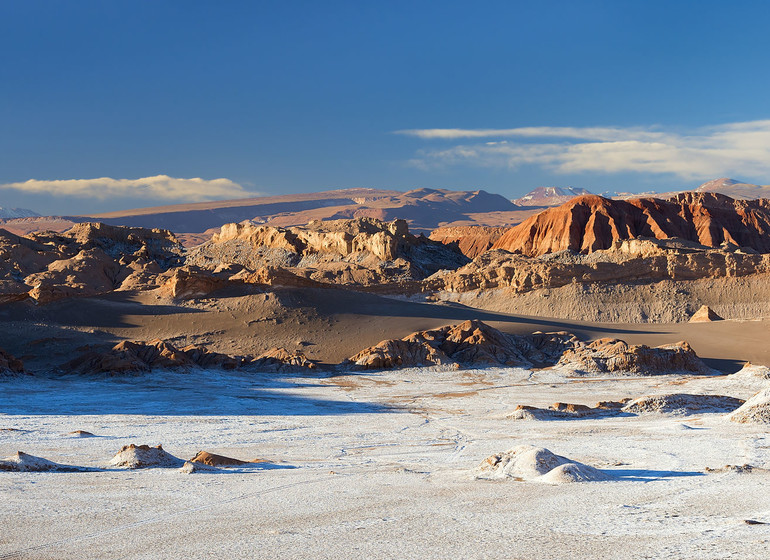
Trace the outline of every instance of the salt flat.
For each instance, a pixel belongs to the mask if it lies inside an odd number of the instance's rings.
[[[770,440],[765,427],[730,423],[722,412],[687,416],[650,414],[548,421],[508,419],[517,404],[544,406],[559,401],[593,405],[597,401],[673,392],[727,395],[746,399],[768,382],[743,376],[611,378],[570,378],[557,370],[491,369],[469,371],[425,369],[338,375],[321,373],[310,376],[210,372],[160,373],[122,378],[28,378],[4,381],[0,388],[0,459],[20,450],[64,464],[106,468],[98,473],[0,473],[0,558],[208,558],[214,554],[234,558],[429,558],[502,556],[508,558],[766,558],[770,547],[770,524],[746,524],[745,519],[770,523],[770,474],[704,471],[729,464],[770,468]],[[533,482],[474,480],[474,469],[487,456],[521,444],[539,445],[615,476],[613,481],[553,485]],[[158,444],[184,460],[203,450],[247,460],[259,458],[266,462],[221,472],[185,474],[176,469],[108,470],[106,465],[123,444]],[[91,431],[96,437],[74,437],[74,430]]]

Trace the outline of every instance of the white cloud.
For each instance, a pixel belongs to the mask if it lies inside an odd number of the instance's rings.
[[[208,180],[200,178],[175,178],[164,175],[136,179],[115,179],[108,177],[90,179],[44,180],[31,179],[23,182],[0,184],[0,189],[15,190],[30,194],[46,194],[61,196],[104,199],[116,197],[127,197],[197,202],[218,199],[254,196],[259,193],[248,192],[240,185],[226,178]]]
[[[770,173],[770,119],[706,127],[686,132],[656,128],[589,127],[534,127],[507,129],[431,129],[396,131],[428,140],[488,139],[519,137],[518,141],[488,141],[478,144],[463,144],[441,149],[421,150],[411,163],[422,168],[463,164],[491,167],[505,167],[514,168],[527,164],[540,166],[556,173],[598,172],[603,173],[635,172],[659,174],[673,174],[686,179],[706,178],[735,174],[743,177],[766,178]]]

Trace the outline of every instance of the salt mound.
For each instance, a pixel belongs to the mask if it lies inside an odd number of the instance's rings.
[[[550,450],[529,445],[522,445],[511,449],[506,452],[493,455],[484,460],[477,469],[476,479],[500,479],[511,478],[522,481],[530,480],[554,484],[573,482],[596,481],[611,480],[612,476],[593,467],[553,454]]]
[[[191,474],[201,472],[213,473],[220,471],[216,467],[210,466],[203,463],[196,462],[190,461],[185,461],[183,465],[180,469],[180,472],[187,474]]]
[[[200,451],[188,462],[202,464],[213,467],[230,466],[238,466],[250,463],[249,462],[220,455],[214,454],[204,451]]]
[[[505,452],[493,455],[484,460],[478,468],[477,478],[495,479],[508,478],[527,480],[545,474],[560,465],[570,463],[570,459],[553,454],[550,450],[529,445],[520,445]]]
[[[660,413],[689,414],[707,412],[726,412],[735,410],[743,404],[743,400],[727,396],[715,395],[699,395],[674,393],[669,394],[646,396],[633,400],[623,407],[622,411],[635,414],[646,413]]]
[[[770,386],[754,395],[735,411],[728,415],[728,419],[734,422],[742,423],[761,424],[770,424]]]
[[[706,322],[719,321],[724,319],[714,312],[709,306],[703,305],[700,309],[693,314],[689,321],[690,323],[697,322]]]
[[[729,376],[729,378],[736,379],[770,379],[770,368],[766,366],[750,364],[748,361],[741,370]]]
[[[110,466],[124,468],[134,469],[152,467],[179,467],[183,465],[184,461],[170,454],[163,450],[160,444],[154,448],[147,445],[139,445],[131,444],[121,448],[119,452],[110,460]]]
[[[83,438],[96,437],[93,433],[87,431],[81,430],[76,430],[74,431],[69,433],[68,435],[72,435],[71,436]]]
[[[40,457],[37,457],[20,451],[15,454],[0,461],[0,471],[31,472],[49,472],[53,471],[64,472],[72,472],[89,470],[81,467],[59,464]]]
[[[537,479],[538,482],[553,484],[559,484],[576,482],[605,481],[614,479],[614,477],[596,468],[580,463],[569,463],[558,466]]]

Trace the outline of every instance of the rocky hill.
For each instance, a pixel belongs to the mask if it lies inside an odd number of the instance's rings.
[[[250,272],[270,267],[281,267],[300,277],[322,283],[368,286],[420,280],[441,269],[455,269],[469,261],[456,247],[411,234],[405,220],[385,222],[372,218],[358,218],[353,220],[314,221],[300,227],[282,228],[250,223],[227,224],[208,242],[189,251],[186,261],[187,265],[213,271],[229,265],[239,266]]]
[[[568,332],[535,333],[523,336],[506,334],[478,320],[470,320],[462,323],[425,331],[415,332],[401,339],[385,340],[350,357],[346,363],[359,369],[386,369],[391,368],[441,365],[470,366],[486,365],[524,367],[550,367],[556,364],[579,375],[613,374],[655,375],[676,372],[705,374],[709,371],[686,342],[652,348],[642,345],[630,345],[621,340],[604,338],[587,344]]]
[[[770,200],[736,200],[720,194],[687,192],[679,194],[666,200],[647,198],[624,200],[613,200],[593,195],[577,197],[558,207],[546,210],[511,228],[494,244],[492,248],[532,256],[567,250],[588,253],[613,247],[616,242],[641,237],[660,239],[678,238],[709,247],[731,246],[748,248],[763,253],[770,252]]]
[[[83,223],[75,226],[63,234],[48,232],[21,237],[0,228],[0,303],[31,298],[40,303],[77,295],[96,295],[124,287],[156,287],[159,276],[164,271],[181,264],[181,247],[170,232],[162,230],[148,230],[140,228],[122,228],[95,223]]]

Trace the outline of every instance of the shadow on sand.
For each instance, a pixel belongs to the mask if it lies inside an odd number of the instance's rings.
[[[705,476],[705,473],[697,471],[681,471],[638,469],[603,469],[604,472],[613,476],[619,480],[626,481],[633,481],[648,482],[665,479],[685,477],[690,477]]]
[[[326,376],[300,377],[288,374],[233,372],[195,370],[188,372],[157,372],[141,375],[96,378],[82,376],[28,377],[5,381],[3,385],[3,398],[0,402],[0,413],[7,415],[92,415],[115,414],[178,416],[318,416],[397,412],[399,409],[376,403],[320,398],[316,395],[326,391],[325,386],[312,382]]]

